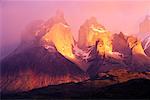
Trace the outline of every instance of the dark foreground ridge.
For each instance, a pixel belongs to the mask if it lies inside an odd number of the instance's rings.
[[[150,94],[149,96],[150,90],[150,80],[146,79],[133,79],[123,83],[116,83],[116,84],[104,87],[101,87],[102,84],[101,80],[90,80],[82,82],[76,83],[69,83],[57,85],[49,86],[41,88],[30,90],[32,91],[18,93],[14,94],[7,94],[3,95],[2,93],[2,99],[70,99],[90,99],[107,98],[111,99],[113,98],[117,99],[115,98],[122,99],[120,98],[129,99],[150,99]]]

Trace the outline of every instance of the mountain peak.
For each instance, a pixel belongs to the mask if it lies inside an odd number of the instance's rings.
[[[84,49],[85,48],[89,46],[95,45],[96,41],[99,41],[98,44],[97,50],[99,51],[100,55],[105,55],[103,54],[108,53],[112,52],[111,40],[110,33],[111,32],[108,32],[105,28],[105,27],[98,23],[98,22],[95,17],[91,17],[90,19],[86,20],[84,24],[80,27],[79,34],[79,39],[78,43],[79,47]]]
[[[71,31],[68,25],[66,25],[62,23],[60,23],[53,25],[53,26],[49,32],[45,34],[42,38],[43,41],[47,42],[48,46],[51,41],[55,46],[58,52],[59,52],[63,55],[68,58],[72,58],[70,59],[74,58],[73,52],[72,51],[72,47],[74,44],[74,40],[72,36]]]
[[[144,49],[144,51],[150,58],[150,35],[149,35],[142,41],[142,45]]]
[[[117,68],[119,67],[129,69],[144,71],[150,70],[150,59],[145,53],[140,40],[135,37],[131,36],[125,36],[123,33],[115,34],[113,38],[111,34],[104,26],[100,25],[94,16],[88,19],[80,26],[79,33],[79,38],[78,45],[79,46],[75,45],[74,39],[72,35],[70,26],[69,26],[64,17],[64,13],[60,10],[57,10],[56,14],[47,21],[43,22],[39,21],[32,25],[27,28],[25,33],[32,35],[31,41],[27,41],[31,39],[24,40],[29,42],[27,43],[33,45],[21,45],[15,50],[20,52],[12,52],[12,54],[3,59],[1,63],[2,75],[2,79],[0,79],[0,84],[2,87],[2,91],[8,90],[13,91],[21,90],[22,91],[53,84],[57,84],[71,82],[77,82],[82,81],[89,78],[85,72],[87,72],[90,76],[94,76],[100,72],[109,70],[116,67]],[[35,44],[31,42],[36,41]]]
[[[137,39],[137,38],[132,36],[128,36],[127,40],[130,48],[131,48],[133,54],[134,53],[138,53],[145,54],[141,44],[141,41]]]
[[[98,22],[96,18],[96,17],[93,16],[91,17],[85,21],[85,24],[89,25],[90,28],[91,26],[91,25],[96,28],[98,29],[103,28],[104,30],[104,26],[103,26],[100,24]],[[83,25],[84,25],[84,24],[83,23]]]

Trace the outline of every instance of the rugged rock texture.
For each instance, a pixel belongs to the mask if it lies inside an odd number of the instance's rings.
[[[90,78],[93,79],[104,73],[104,79],[105,77],[109,78],[106,83],[110,85],[111,83],[122,82],[126,81],[130,79],[139,78],[147,78],[148,73],[146,73],[150,71],[150,58],[145,53],[147,49],[143,49],[141,41],[134,37],[130,36],[126,36],[122,33],[111,36],[110,32],[106,30],[104,26],[100,25],[94,17],[89,19],[80,27],[79,34],[79,40],[77,45],[72,36],[71,30],[69,26],[65,20],[62,12],[58,11],[55,16],[51,18],[47,22],[40,21],[36,21],[26,28],[22,37],[22,41],[16,50],[9,55],[1,61],[1,75],[0,84],[2,93],[14,92],[31,90],[32,89],[42,87],[49,85],[57,85],[63,83],[74,82],[78,82],[86,80]],[[122,68],[128,70],[117,70],[118,68]],[[132,73],[127,71],[133,71],[137,73]],[[101,80],[98,84],[105,85],[104,83],[100,84]],[[138,73],[139,72],[145,72],[143,73]]]
[[[44,45],[47,47],[51,45],[50,43],[52,42],[55,46],[57,50],[58,51],[67,58],[70,59],[75,59],[75,57],[73,53],[72,48],[74,44],[74,40],[72,36],[71,30],[70,30],[69,26],[62,23],[57,23],[59,24],[56,24],[52,27],[50,31],[43,36],[42,39],[44,41]]]
[[[64,14],[61,10],[57,10],[56,15],[52,17],[47,21],[42,23],[39,29],[35,32],[34,33],[34,34],[38,40],[42,38],[40,37],[42,37],[47,33],[50,31],[54,24],[62,23],[66,25],[68,25],[68,24],[65,19]]]
[[[106,30],[104,26],[100,25],[97,21],[95,17],[91,17],[90,19],[86,20],[84,24],[80,27],[79,31],[79,35],[78,46],[83,49],[87,48],[89,46],[95,45],[96,41],[100,41],[98,42],[98,46],[97,48],[100,54],[103,55],[107,54],[108,53],[112,52],[112,46],[111,42],[110,33]]]
[[[125,35],[121,32],[119,34],[115,34],[113,35],[112,46],[113,48],[113,52],[117,52],[121,53],[125,55],[130,55],[131,53],[131,49],[129,48],[129,44],[128,43]]]
[[[106,72],[100,73],[98,74],[100,78],[108,78],[109,80],[109,78],[114,80],[118,82],[118,83],[125,82],[132,79],[144,78],[145,79],[150,79],[150,73],[148,72],[134,72],[133,70],[133,72],[123,68],[114,68]]]
[[[59,53],[55,51],[54,52],[50,52],[46,49],[42,47],[34,47],[28,49],[23,52],[13,55],[2,60],[1,65],[1,77],[0,81],[1,89],[2,92],[14,92],[31,90],[32,89],[41,87],[54,84],[56,85],[57,84],[71,82],[77,82],[82,81],[87,79],[87,77],[86,75],[78,66],[67,59],[62,55]]]
[[[42,22],[37,22],[30,25],[30,26],[25,32],[27,36],[27,38],[23,35],[21,44],[16,48],[17,49],[1,61],[0,66],[1,64],[1,77],[0,82],[1,88],[1,92],[5,93],[6,92],[12,92],[25,91],[49,85],[56,84],[72,82],[77,82],[82,81],[87,79],[88,77],[76,64],[69,60],[67,59],[74,57],[72,53],[72,46],[74,42],[74,40],[66,22],[64,19],[64,15],[59,10],[54,17],[53,17],[48,21],[38,25],[36,24]]]
[[[150,58],[146,55],[142,46],[141,41],[134,37],[130,36],[129,35],[127,40],[129,45],[129,47],[130,47],[132,51],[132,56],[131,54],[132,58],[132,63],[133,65],[144,66],[148,66],[150,69]]]
[[[142,41],[142,45],[144,49],[145,54],[150,57],[150,35],[149,35]]]

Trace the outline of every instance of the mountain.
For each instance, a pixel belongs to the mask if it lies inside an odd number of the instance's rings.
[[[144,51],[146,54],[146,55],[150,57],[150,35],[149,35],[142,41],[142,45],[144,49]]]
[[[42,38],[44,42],[44,45],[48,47],[50,45],[52,44],[50,43],[53,43],[58,51],[67,58],[69,59],[73,59],[75,58],[73,52],[72,53],[72,48],[74,44],[74,40],[72,36],[71,30],[70,30],[69,26],[62,23],[60,23],[53,25],[53,26],[49,32],[45,34]]]
[[[78,82],[87,79],[87,76],[78,66],[67,59],[62,55],[58,52],[50,52],[46,49],[42,47],[38,46],[37,47],[33,47],[25,50],[25,51],[8,57],[1,61],[1,82],[0,80],[1,87],[1,91],[4,92],[14,92],[30,90],[34,88],[37,88],[45,86],[52,84],[57,84],[71,82]]]
[[[13,51],[13,55],[15,52],[19,52],[25,50],[25,49],[30,47],[36,44],[40,44],[41,40],[41,39],[44,35],[50,31],[53,26],[54,25],[60,23],[67,25],[68,25],[68,24],[65,19],[64,17],[64,13],[60,10],[58,10],[57,9],[56,14],[46,21],[40,20],[35,20],[28,24],[23,31],[21,37],[21,42],[18,47],[18,49],[17,47],[14,53]]]
[[[150,57],[148,57],[145,53],[143,48],[142,45],[141,41],[137,39],[137,38],[132,36],[128,36],[128,39],[127,39],[130,49],[131,47],[132,53],[132,63],[133,65],[142,66],[148,66],[150,69]]]
[[[0,81],[1,91],[2,94],[14,93],[18,92],[29,91],[33,89],[45,87],[51,84],[50,89],[60,89],[65,90],[65,86],[72,88],[73,83],[73,89],[81,94],[80,90],[87,88],[86,93],[90,96],[89,89],[92,92],[98,90],[99,88],[118,83],[125,82],[132,79],[139,78],[149,79],[150,65],[150,59],[145,52],[146,49],[142,47],[142,42],[135,37],[131,36],[127,36],[122,33],[117,34],[113,34],[108,31],[105,27],[98,23],[98,22],[94,16],[84,22],[81,26],[79,30],[79,39],[77,43],[72,36],[71,28],[69,24],[65,21],[64,15],[61,11],[57,11],[56,15],[52,17],[47,21],[38,20],[33,22],[28,26],[25,29],[22,36],[22,40],[19,46],[10,54],[4,58],[1,62],[1,77]],[[55,95],[60,96],[55,93],[48,91],[48,92],[53,93],[49,95]],[[72,92],[67,92],[67,94],[72,95]],[[77,95],[73,91],[73,95]],[[72,82],[71,85],[67,86]],[[93,85],[92,87],[88,85]],[[56,86],[57,88],[52,88]],[[63,85],[59,84],[65,84]]]
[[[110,32],[108,32],[105,28],[105,27],[98,23],[95,17],[91,17],[90,19],[86,20],[84,24],[82,25],[81,26],[79,30],[79,37],[78,44],[79,48],[84,49],[85,49],[89,46],[95,45],[95,42],[98,41],[100,42],[98,42],[98,46],[97,48],[100,54],[103,55],[107,54],[108,53],[112,52],[112,47],[111,43]]]
[[[79,49],[81,49],[82,53],[81,52],[79,58],[81,58],[82,64],[84,61],[85,68],[81,68],[83,69],[89,73],[90,73],[94,74],[93,70],[97,70],[99,65],[95,65],[98,63],[101,63],[101,59],[103,59],[108,55],[112,53],[112,51],[111,36],[110,32],[105,29],[105,27],[98,23],[97,19],[94,17],[92,17],[88,19],[83,23],[84,24],[80,26],[79,32],[78,45]],[[88,70],[90,67],[90,72],[88,72]],[[99,57],[100,59],[98,59],[98,57],[99,55],[101,57]]]
[[[63,24],[68,25],[68,24],[65,19],[63,11],[59,10],[57,10],[55,16],[53,16],[47,21],[41,24],[39,29],[35,32],[34,33],[34,34],[38,40],[38,42],[40,38],[41,39],[44,35],[50,31],[54,24],[62,23]]]
[[[141,44],[141,41],[136,38],[132,36],[124,36],[123,33],[119,33],[121,34],[115,34],[113,35],[112,44],[113,48],[113,52],[108,55],[104,57],[98,53],[95,53],[98,52],[97,47],[98,49],[98,44],[94,46],[97,51],[93,54],[96,54],[93,59],[91,59],[88,63],[90,64],[87,70],[87,72],[90,76],[92,78],[96,76],[98,74],[102,72],[108,71],[114,68],[120,68],[127,69],[129,71],[136,71],[140,72],[147,71],[145,72],[150,71],[150,59],[144,52],[144,50]]]
[[[113,52],[118,52],[125,55],[130,55],[131,54],[131,50],[128,43],[125,35],[121,32],[118,34],[113,34],[112,45],[113,48]],[[118,41],[119,41],[119,42],[118,43]]]
[[[124,55],[125,57],[128,57],[126,62],[128,62],[129,64],[130,60],[133,65],[135,63],[141,66],[142,62],[144,65],[144,63],[146,64],[148,63],[149,65],[149,57],[148,57],[146,53],[145,55],[144,48],[142,46],[142,42],[135,37],[131,36],[126,36],[122,33],[118,34],[114,34],[113,37],[112,46],[113,44],[113,52],[118,52]],[[137,62],[135,61],[139,61],[139,63]]]
[[[1,80],[0,78],[1,92],[4,93],[15,92],[31,90],[32,89],[42,87],[49,85],[72,82],[77,82],[85,80],[88,78],[87,74],[83,71],[72,61],[69,58],[73,59],[71,58],[75,55],[72,54],[72,47],[74,40],[71,35],[70,30],[63,20],[63,18],[62,14],[57,13],[56,18],[52,17],[53,18],[47,22],[51,22],[49,24],[46,22],[42,24],[50,27],[45,28],[50,31],[46,32],[48,31],[43,31],[43,28],[39,28],[40,24],[37,28],[34,23],[33,27],[25,32],[28,35],[30,35],[34,38],[26,37],[22,37],[22,41],[20,45],[16,48],[16,50],[6,57],[1,61]],[[31,29],[33,28],[34,30]]]

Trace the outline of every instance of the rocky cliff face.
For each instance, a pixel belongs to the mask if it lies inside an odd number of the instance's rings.
[[[42,39],[44,41],[44,45],[48,47],[48,46],[52,45],[50,43],[52,42],[55,46],[57,50],[58,51],[67,58],[70,59],[75,59],[75,57],[72,51],[74,44],[74,40],[72,36],[71,30],[70,30],[69,26],[62,23],[57,23],[59,24],[56,24],[52,27],[50,31],[43,36]]]
[[[118,34],[114,34],[113,37],[112,44],[113,52],[118,52],[125,55],[130,55],[131,54],[131,50],[128,43],[126,38],[128,38],[121,32]]]
[[[144,49],[144,51],[146,54],[146,55],[150,57],[150,35],[149,35],[142,41],[142,45]]]
[[[112,46],[111,42],[110,33],[106,30],[104,26],[100,25],[97,21],[95,17],[93,17],[89,19],[80,27],[79,34],[79,39],[78,44],[80,48],[84,49],[89,46],[95,45],[96,41],[99,41],[98,46],[97,48],[100,54],[103,55],[108,54],[106,53],[111,53],[112,51]]]
[[[27,33],[28,37],[24,37],[21,39],[23,39],[21,43],[15,51],[11,53],[11,54],[1,61],[1,69],[2,75],[0,81],[1,88],[1,92],[5,93],[12,92],[25,91],[30,90],[36,88],[43,87],[49,85],[55,85],[63,83],[74,82],[79,82],[87,79],[88,78],[87,74],[83,71],[74,63],[70,60],[68,59],[73,59],[74,56],[72,52],[72,47],[74,44],[74,40],[70,31],[69,27],[66,23],[65,21],[62,13],[57,13],[55,17],[52,17],[49,21],[45,22],[32,30],[32,26],[28,31],[24,32]],[[31,37],[33,38],[28,38]]]
[[[55,16],[51,18],[45,22],[41,21],[37,21],[33,23],[25,29],[24,34],[22,37],[22,41],[16,50],[9,55],[1,61],[1,77],[0,81],[1,91],[5,93],[6,92],[14,92],[31,90],[32,89],[42,87],[49,85],[55,85],[63,83],[84,81],[90,77],[93,78],[101,73],[106,72],[114,68],[122,68],[131,71],[145,72],[150,71],[150,58],[145,53],[147,49],[143,48],[140,40],[135,37],[130,36],[126,36],[122,33],[118,34],[112,34],[106,30],[104,26],[100,25],[94,17],[87,20],[85,22],[80,28],[79,33],[79,39],[78,44],[76,44],[72,35],[70,26],[68,24],[65,20],[62,12],[58,11]]]
[[[150,58],[146,55],[142,46],[142,45],[141,41],[134,37],[130,36],[129,35],[127,40],[130,48],[132,52],[132,64],[135,64],[139,66],[146,66],[144,65],[149,66],[150,66]]]
[[[95,77],[97,74],[102,72],[111,70],[113,68],[120,68],[127,69],[129,71],[139,71],[137,72],[146,71],[150,71],[150,59],[145,53],[143,48],[141,44],[141,41],[136,38],[132,36],[125,36],[121,33],[119,34],[115,34],[114,33],[112,42],[113,48],[113,52],[109,55],[106,56],[108,57],[103,58],[102,55],[97,54],[95,57],[96,59],[91,60],[89,63],[91,63],[88,68],[87,71],[90,76],[91,77]],[[117,42],[118,41],[120,42]]]
[[[62,55],[58,52],[53,50],[52,52],[51,52],[44,48],[39,46],[31,48],[29,48],[23,52],[10,56],[4,59],[1,63],[1,78],[0,82],[1,86],[1,91],[4,92],[14,92],[32,90],[30,89],[42,87],[44,86],[70,82],[78,82],[86,79],[88,77],[87,76],[78,66],[67,59]]]

